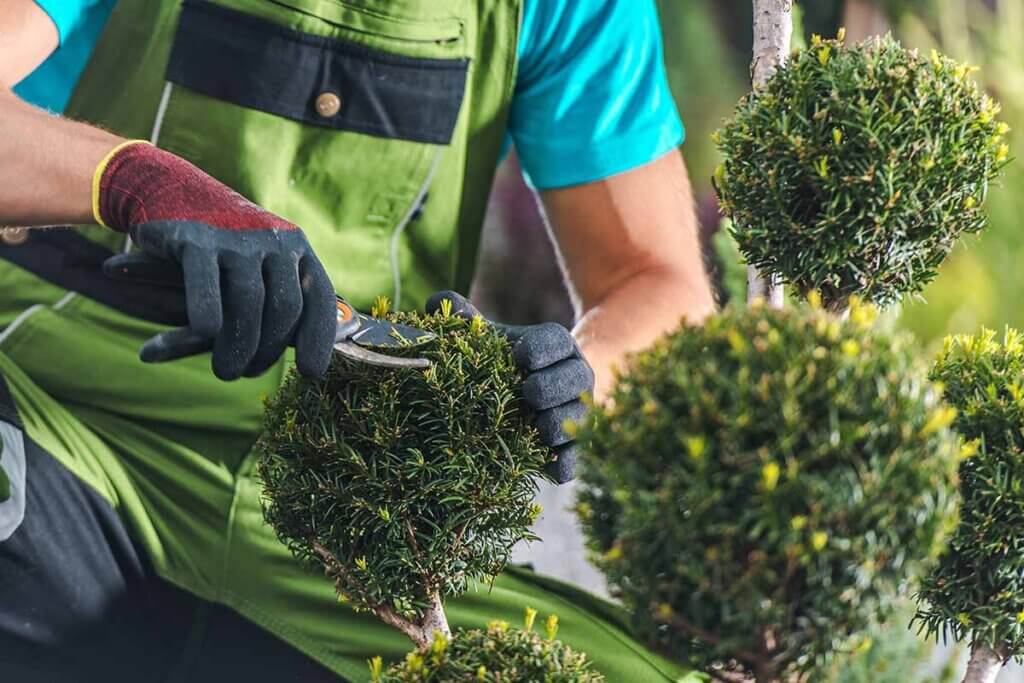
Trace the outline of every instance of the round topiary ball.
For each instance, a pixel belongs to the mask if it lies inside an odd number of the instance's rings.
[[[966,642],[1002,653],[1004,657],[1024,655],[1024,345],[1018,332],[1007,330],[1001,344],[989,329],[976,336],[963,335],[947,339],[932,371],[933,378],[943,384],[946,400],[959,411],[952,427],[966,439],[960,470],[961,511],[959,524],[937,568],[924,584],[918,598],[922,603],[915,619],[929,635]]]
[[[710,666],[742,665],[762,682],[821,671],[834,651],[857,647],[856,635],[886,614],[895,593],[938,551],[952,508],[957,442],[947,427],[953,416],[916,363],[910,339],[873,330],[874,309],[854,303],[846,322],[816,307],[727,309],[701,327],[683,327],[630,360],[611,394],[610,407],[596,407],[581,436],[589,451],[584,463],[578,511],[596,563],[634,617],[635,627],[670,657],[682,658],[698,640]]]
[[[592,669],[585,655],[574,651],[557,640],[557,618],[552,615],[545,622],[545,636],[533,632],[534,610],[528,609],[524,629],[509,628],[506,622],[492,622],[486,630],[462,630],[450,639],[438,633],[430,646],[416,650],[408,655],[403,663],[397,664],[384,671],[382,659],[376,657],[370,661],[371,683],[479,682],[484,683],[604,683],[605,677]]]
[[[815,37],[810,47],[799,52],[762,87],[746,97],[715,138],[724,159],[715,179],[723,213],[732,219],[732,231],[746,260],[764,273],[775,274],[802,293],[819,290],[829,308],[841,308],[852,294],[885,305],[924,287],[961,235],[981,230],[986,221],[982,208],[989,184],[1007,160],[1009,150],[1003,139],[1008,127],[994,119],[1000,108],[972,81],[969,68],[933,52],[929,58],[904,48],[890,37],[871,39],[854,47]]]
[[[293,372],[267,408],[265,434],[257,445],[263,455],[258,468],[264,487],[265,517],[296,556],[313,567],[323,568],[336,582],[337,591],[357,609],[368,609],[414,638],[428,643],[434,628],[446,631],[440,600],[464,591],[470,579],[490,579],[504,568],[514,543],[534,538],[529,530],[540,509],[533,501],[549,455],[526,418],[520,398],[523,379],[514,361],[509,342],[479,317],[471,321],[449,314],[450,306],[437,315],[391,314],[390,319],[436,333],[435,341],[400,352],[429,359],[433,365],[426,370],[381,368],[336,356],[323,380],[307,379]],[[420,624],[423,633],[412,633],[399,622],[403,619]],[[438,623],[418,623],[427,611]]]

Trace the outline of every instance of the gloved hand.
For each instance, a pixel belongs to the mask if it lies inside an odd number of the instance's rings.
[[[160,333],[144,345],[139,356],[146,362],[159,362],[189,355],[212,342],[212,369],[223,380],[259,375],[275,363],[291,342],[295,344],[297,369],[307,376],[324,375],[330,360],[336,327],[335,296],[330,279],[299,227],[264,210],[183,159],[141,141],[118,146],[96,170],[93,212],[98,223],[129,234],[142,252],[114,256],[104,264],[104,271],[112,277],[147,280],[147,274],[179,268],[184,282],[189,326]]]
[[[594,389],[594,373],[582,354],[575,340],[566,328],[556,323],[548,323],[526,326],[510,326],[488,321],[512,342],[515,361],[526,377],[523,389],[524,402],[535,412],[534,422],[543,443],[553,449],[555,458],[548,468],[549,474],[560,484],[570,481],[574,476],[577,453],[576,443],[563,427],[566,420],[580,421],[587,411],[580,397]],[[446,299],[451,301],[453,314],[469,318],[480,315],[472,304],[456,292],[442,291],[431,296],[426,303],[426,312],[432,313],[440,309],[441,302]]]

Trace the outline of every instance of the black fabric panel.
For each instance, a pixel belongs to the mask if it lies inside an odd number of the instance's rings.
[[[19,266],[52,283],[80,294],[134,317],[159,324],[174,326],[186,326],[188,321],[183,294],[181,288],[111,280],[100,271],[103,261],[114,255],[110,250],[91,241],[73,229],[29,229],[27,241],[14,247],[0,241],[0,258]]]
[[[215,98],[309,124],[388,138],[449,145],[461,106],[469,62],[465,59],[434,59],[406,57],[370,49],[351,42],[307,34],[200,0],[185,0],[167,72],[167,80]],[[341,97],[341,111],[327,119],[316,113],[316,97],[328,91]]]
[[[109,681],[163,681],[179,657],[191,626],[194,605],[166,600],[169,588],[147,578],[143,560],[136,553],[120,520],[106,501],[61,466],[55,459],[26,437],[26,504],[24,521],[6,541],[0,542],[0,680],[24,683],[75,683]]]
[[[133,544],[122,521],[108,503],[33,441],[25,437],[27,489],[25,520],[6,541],[0,541],[0,682],[23,683],[221,683],[232,680],[250,683],[345,683],[336,674],[225,606],[204,601],[158,578]],[[8,394],[0,397],[0,404],[7,412],[15,410]]]

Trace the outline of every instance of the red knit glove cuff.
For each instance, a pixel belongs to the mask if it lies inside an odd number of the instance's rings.
[[[97,223],[125,233],[137,225],[160,221],[196,222],[227,230],[295,230],[296,226],[254,204],[184,159],[142,141],[124,143],[113,150],[97,169],[94,184],[94,212]]]

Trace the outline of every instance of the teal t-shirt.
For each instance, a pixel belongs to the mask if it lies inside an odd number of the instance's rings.
[[[664,67],[662,41],[655,0],[524,0],[524,13],[519,45],[519,69],[505,146],[514,146],[527,176],[537,189],[552,189],[596,181],[644,165],[682,143],[685,132],[670,92]],[[53,20],[62,39],[58,50],[14,89],[26,101],[60,114],[64,110],[116,0],[34,0]]]
[[[103,28],[117,0],[36,0],[37,4],[49,15],[57,28],[60,41],[58,49],[31,74],[14,88],[14,92],[25,100],[54,113],[63,112],[82,73]]]

